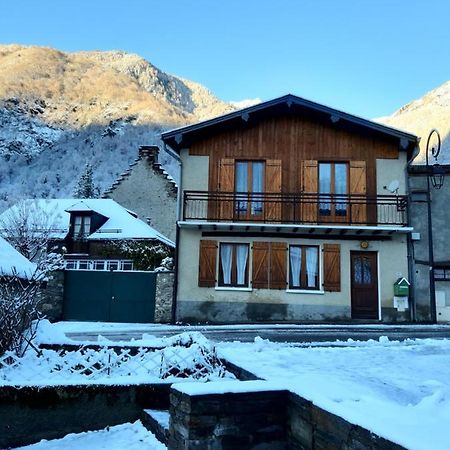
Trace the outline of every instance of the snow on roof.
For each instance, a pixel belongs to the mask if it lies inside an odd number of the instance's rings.
[[[13,276],[11,275],[17,274],[21,278],[30,279],[36,270],[36,265],[31,262],[16,250],[4,239],[0,237],[0,275]]]
[[[88,237],[89,240],[134,239],[155,239],[174,248],[174,243],[169,239],[141,220],[137,218],[130,212],[112,199],[80,199],[72,198],[70,199],[47,199],[25,200],[29,205],[38,210],[49,218],[52,231],[51,238],[64,239],[69,231],[70,219],[70,212],[84,212],[93,211],[109,219],[98,229]],[[0,215],[0,222],[5,221],[21,207],[17,203]]]

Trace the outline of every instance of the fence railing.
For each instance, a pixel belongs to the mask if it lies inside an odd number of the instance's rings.
[[[12,352],[8,352],[0,356],[0,385],[38,385],[90,383],[145,383],[184,378],[206,381],[232,376],[226,369],[216,354],[215,349],[193,343],[187,346],[179,345],[166,347],[161,349],[144,347],[140,348],[121,348],[113,347],[91,348],[81,348],[75,351],[42,349],[39,354],[31,349],[23,356],[18,356]]]
[[[190,221],[283,223],[288,224],[321,224],[374,225],[386,225],[407,226],[407,196],[399,195],[320,194],[316,193],[258,193],[203,191],[184,191],[183,202],[183,221]]]

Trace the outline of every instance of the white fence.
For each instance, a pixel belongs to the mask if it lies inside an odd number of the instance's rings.
[[[173,381],[183,378],[205,381],[227,378],[232,378],[216,355],[214,348],[209,348],[197,343],[187,346],[172,346],[162,349],[136,348],[120,348],[103,347],[98,349],[82,348],[76,351],[55,350],[42,350],[39,354],[31,348],[23,357],[19,357],[13,353],[9,352],[0,357],[0,385],[97,384],[123,384],[161,382],[162,380]]]

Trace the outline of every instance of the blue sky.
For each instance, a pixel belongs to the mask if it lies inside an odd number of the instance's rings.
[[[446,0],[291,0],[233,0],[221,1],[121,0],[3,0],[0,13],[0,42],[51,46],[65,51],[119,49],[140,54],[163,70],[202,83],[225,101],[259,97],[265,100],[290,92],[318,102],[369,118],[390,114],[401,106],[450,79],[450,2]]]

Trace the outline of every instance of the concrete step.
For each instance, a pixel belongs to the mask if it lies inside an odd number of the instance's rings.
[[[145,409],[142,413],[141,417],[141,421],[145,428],[155,435],[157,439],[161,442],[166,445],[168,444],[169,430],[169,420],[170,416],[169,411],[165,410]]]

